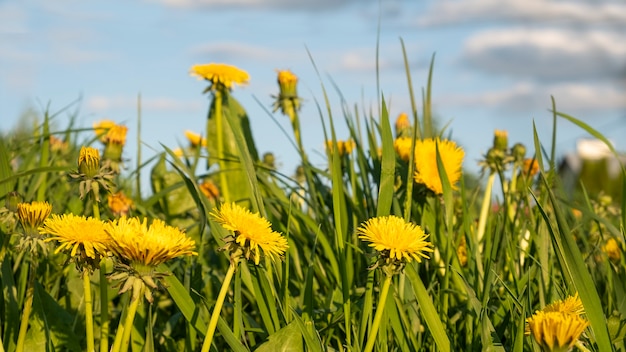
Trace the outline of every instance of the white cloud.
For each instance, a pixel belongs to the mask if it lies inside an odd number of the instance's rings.
[[[441,104],[452,105],[463,107],[479,107],[494,108],[499,110],[528,111],[543,107],[550,108],[550,96],[554,96],[557,107],[560,111],[577,111],[626,109],[626,97],[621,88],[610,85],[598,85],[578,83],[565,83],[550,85],[543,85],[523,82],[509,88],[469,94],[447,95],[438,99]]]
[[[425,26],[454,24],[474,22],[497,21],[522,21],[526,23],[540,21],[544,22],[563,23],[590,24],[626,26],[626,3],[619,1],[579,1],[525,0],[459,0],[455,1],[436,1],[430,9],[418,19],[418,23]]]
[[[542,29],[512,28],[486,30],[478,33],[467,39],[462,54],[462,62],[487,72],[526,77],[531,76],[541,80],[588,79],[614,78],[626,74],[626,45],[616,45],[626,42],[626,35],[611,31],[594,30],[580,31],[572,29],[558,29],[554,28]]]
[[[196,100],[179,100],[167,97],[142,97],[141,102],[141,106],[142,110],[150,111],[171,112],[197,112],[207,107]],[[127,109],[136,109],[138,102],[136,97],[116,96],[111,97],[103,96],[93,96],[87,98],[85,105],[87,110],[94,111],[98,113],[104,113],[112,110]]]

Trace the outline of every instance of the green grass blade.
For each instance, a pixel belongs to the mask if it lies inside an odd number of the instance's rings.
[[[393,138],[387,109],[384,97],[382,97],[382,110],[380,122],[380,126],[382,143],[382,156],[380,182],[378,197],[377,213],[376,216],[382,216],[389,215],[394,195],[395,171],[395,153],[393,145]]]
[[[436,309],[422,281],[413,265],[406,265],[405,272],[410,281],[419,304],[420,312],[426,323],[439,350],[443,352],[447,352],[451,351],[450,341]]]

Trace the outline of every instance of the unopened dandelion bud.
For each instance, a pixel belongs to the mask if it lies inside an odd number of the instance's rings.
[[[298,77],[289,70],[279,70],[277,79],[279,87],[279,95],[274,105],[274,111],[280,109],[283,114],[290,115],[292,110],[297,111],[300,109],[300,100],[297,91],[297,87]]]
[[[92,178],[98,174],[100,167],[100,155],[98,149],[91,147],[85,147],[83,146],[80,151],[78,162],[78,168],[80,173],[83,174],[89,178]]]
[[[508,148],[508,132],[505,130],[495,130],[494,135],[494,137],[493,148],[502,151],[502,152],[506,152]]]
[[[264,164],[271,169],[275,169],[276,168],[275,163],[275,155],[273,154],[274,153],[268,152],[263,155],[263,164]]]
[[[524,160],[526,153],[526,148],[523,144],[519,143],[516,143],[511,149],[511,153],[516,163],[521,161]]]

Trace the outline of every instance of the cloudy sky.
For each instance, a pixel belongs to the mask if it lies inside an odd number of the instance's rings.
[[[323,104],[320,77],[338,114],[342,95],[349,107],[357,103],[362,112],[376,107],[376,45],[379,32],[380,86],[390,106],[392,116],[410,109],[400,39],[405,43],[417,96],[426,82],[429,59],[436,53],[433,92],[435,113],[467,151],[466,165],[471,169],[490,145],[494,129],[508,129],[511,141],[532,144],[532,120],[547,144],[551,132],[550,95],[555,97],[558,109],[588,122],[614,140],[619,151],[626,149],[622,136],[626,131],[626,5],[623,1],[503,0],[429,1],[384,0],[376,1],[336,0],[208,0],[80,1],[0,1],[0,131],[10,130],[27,107],[42,112],[48,105],[52,113],[79,99],[71,111],[78,111],[78,122],[86,127],[105,117],[128,125],[133,136],[136,132],[138,94],[142,94],[142,137],[149,146],[160,150],[160,142],[172,147],[184,142],[184,129],[203,131],[208,101],[201,93],[206,84],[187,75],[191,64],[224,61],[249,71],[251,78],[249,86],[235,89],[234,95],[248,110],[259,150],[275,152],[284,172],[290,174],[295,166],[295,152],[268,113],[276,90],[275,69],[290,69],[300,77],[300,92],[305,100],[302,114],[305,143],[310,154],[323,151],[323,136],[316,103]],[[581,130],[562,120],[559,125],[558,147],[561,154],[573,150],[577,139],[586,136]],[[289,130],[287,118],[276,115],[278,123]],[[58,125],[65,126],[67,112],[56,117]],[[135,154],[131,139],[129,157]],[[338,138],[347,137],[343,129]]]

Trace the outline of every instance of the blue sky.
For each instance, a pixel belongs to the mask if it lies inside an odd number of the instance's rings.
[[[86,128],[105,117],[129,125],[129,136],[136,135],[137,95],[142,94],[142,137],[149,146],[160,149],[159,142],[172,147],[185,142],[184,130],[204,131],[208,97],[201,94],[206,85],[187,74],[191,64],[217,62],[233,64],[250,72],[250,85],[235,90],[233,94],[248,110],[259,151],[275,153],[284,173],[291,174],[296,165],[295,150],[264,109],[271,109],[271,95],[277,93],[275,69],[290,69],[300,77],[299,92],[305,100],[302,112],[303,138],[309,154],[323,153],[323,135],[315,101],[324,102],[319,80],[306,50],[310,51],[339,118],[340,99],[329,78],[336,83],[350,107],[357,103],[362,111],[376,106],[375,50],[379,23],[381,87],[394,117],[410,108],[399,37],[405,41],[416,93],[425,85],[429,59],[436,52],[433,93],[435,113],[467,151],[466,167],[477,171],[476,162],[490,145],[494,129],[508,129],[511,142],[520,141],[532,145],[532,120],[547,144],[551,132],[550,95],[555,95],[558,109],[586,121],[614,140],[618,150],[625,150],[622,137],[626,131],[626,3],[617,1],[469,0],[463,1],[249,0],[59,1],[28,0],[0,2],[0,130],[7,131],[16,125],[20,113],[30,106],[40,112],[49,104],[53,112],[80,98],[78,123]],[[559,121],[558,151],[562,153],[574,150],[576,140],[586,134],[565,121]],[[131,136],[127,156],[132,157],[137,144]],[[289,131],[288,119],[276,114],[278,122]],[[68,118],[62,113],[56,122],[63,128]],[[339,139],[348,135],[340,128]]]

